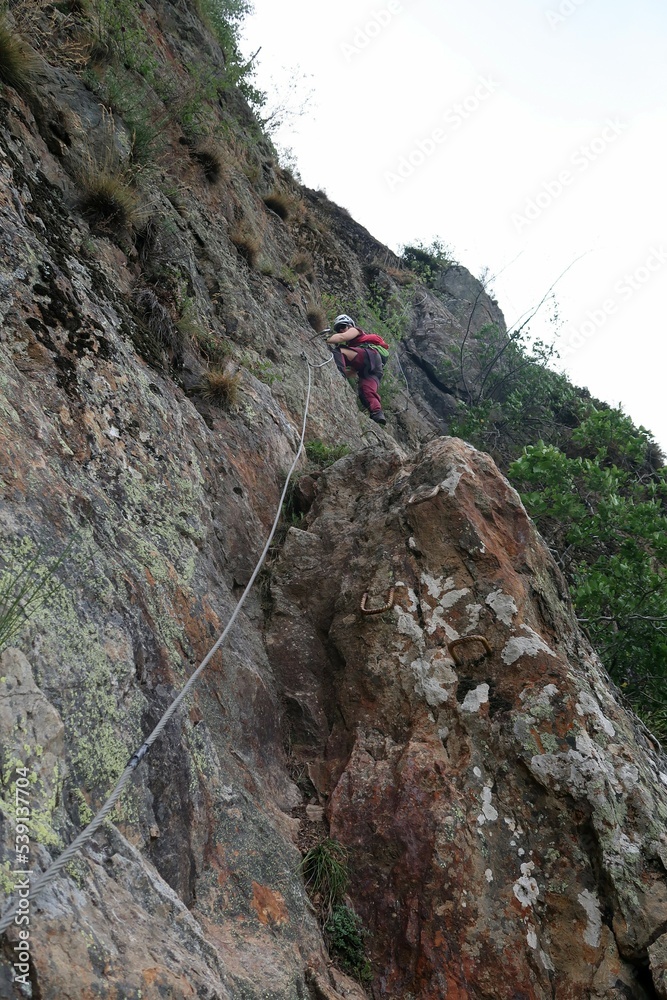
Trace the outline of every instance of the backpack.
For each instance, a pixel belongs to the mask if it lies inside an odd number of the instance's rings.
[[[377,351],[381,358],[384,366],[389,356],[389,345],[378,335],[370,333],[360,330],[360,334],[350,343],[354,346],[366,346]]]

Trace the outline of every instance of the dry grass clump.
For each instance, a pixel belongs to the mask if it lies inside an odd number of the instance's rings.
[[[314,263],[311,255],[305,252],[300,252],[293,256],[290,262],[291,269],[298,275],[304,275],[309,282],[314,282]]]
[[[173,321],[169,312],[151,289],[143,288],[137,291],[134,296],[134,301],[138,315],[158,345],[178,353],[182,350],[183,338],[180,330]]]
[[[145,220],[145,209],[136,191],[131,187],[127,175],[122,171],[89,163],[81,172],[78,178],[81,189],[79,202],[82,213],[93,229],[104,234],[120,233],[134,227],[138,228]]]
[[[239,386],[241,381],[241,373],[234,374],[223,368],[216,367],[208,370],[203,374],[199,387],[200,394],[205,398],[226,410],[230,410],[237,402]]]
[[[416,273],[408,269],[402,269],[389,266],[384,268],[386,274],[392,278],[398,285],[406,285],[414,283],[417,279]]]
[[[240,255],[244,258],[249,265],[253,267],[257,264],[262,246],[262,242],[259,236],[249,227],[247,223],[239,222],[230,233],[230,239]]]
[[[327,319],[326,314],[322,308],[314,302],[310,302],[307,306],[307,319],[311,327],[318,333],[326,328],[327,324]]]
[[[287,221],[293,213],[294,207],[293,200],[288,196],[278,191],[274,191],[270,194],[263,198],[264,204],[272,211],[279,216],[282,221]]]
[[[19,36],[10,28],[4,15],[0,13],[0,81],[5,84],[21,92],[29,91],[31,80],[39,65],[37,58]]]
[[[190,154],[195,161],[201,166],[205,179],[211,184],[215,184],[221,179],[223,168],[222,161],[218,152],[214,149],[210,147],[192,148]]]

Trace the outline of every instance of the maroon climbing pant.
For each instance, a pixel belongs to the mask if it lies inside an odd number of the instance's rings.
[[[382,362],[377,352],[364,348],[349,348],[344,344],[347,350],[354,351],[355,357],[351,359],[342,356],[348,367],[357,374],[358,382],[358,394],[363,405],[372,413],[376,413],[382,409],[382,405],[378,391],[382,370]],[[379,375],[371,374],[371,370],[379,370]]]

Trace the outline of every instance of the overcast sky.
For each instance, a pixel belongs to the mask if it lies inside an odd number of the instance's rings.
[[[413,240],[442,239],[474,274],[499,274],[492,286],[509,325],[538,302],[563,270],[572,265],[555,289],[560,313],[559,362],[573,380],[612,404],[621,403],[636,423],[644,424],[667,450],[667,413],[665,409],[666,319],[660,293],[667,283],[667,106],[667,4],[662,0],[554,0],[382,0],[367,4],[344,0],[332,5],[305,0],[255,0],[255,13],[245,24],[246,52],[258,50],[258,84],[285,94],[290,76],[301,78],[300,92],[314,91],[308,111],[275,134],[276,141],[293,149],[304,182],[325,192],[393,250]],[[547,309],[531,326],[536,335],[552,330]]]

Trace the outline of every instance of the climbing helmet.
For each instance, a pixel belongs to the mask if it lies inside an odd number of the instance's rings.
[[[333,329],[334,327],[334,332],[339,332],[343,329],[347,327],[354,327],[355,325],[354,320],[349,316],[345,314],[340,314],[342,315],[337,316],[334,322]]]

